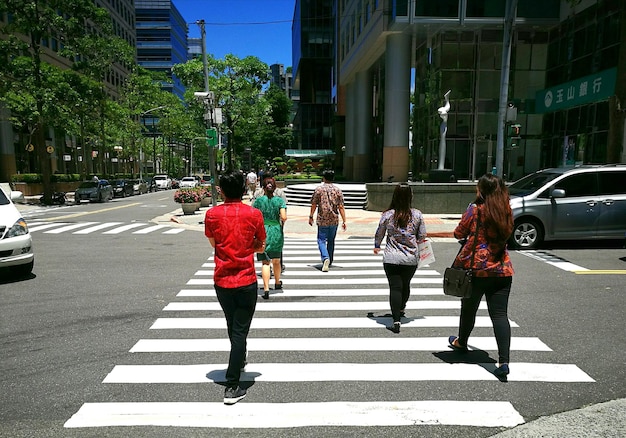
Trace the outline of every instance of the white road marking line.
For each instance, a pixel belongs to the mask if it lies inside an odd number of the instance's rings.
[[[256,312],[267,311],[273,312],[306,311],[370,311],[389,310],[389,301],[341,302],[273,302],[269,302],[258,302],[256,305]],[[164,307],[163,311],[222,311],[221,305],[217,302],[171,302]],[[421,309],[461,309],[461,299],[455,300],[414,301],[408,301],[406,308],[408,310]],[[479,309],[487,309],[486,302],[482,301],[479,306]],[[272,296],[271,290],[270,297]]]
[[[186,230],[183,228],[171,228],[171,229],[162,233],[163,234],[177,234],[181,233]]]
[[[149,227],[136,231],[135,231],[131,234],[147,234],[160,229],[165,228],[169,228],[169,226],[165,225],[155,225],[150,227]]]
[[[367,317],[315,318],[253,318],[250,329],[294,329],[313,328],[317,329],[332,328],[381,328],[381,324],[387,324],[391,323],[391,317],[381,316],[375,316],[371,318]],[[150,328],[155,330],[172,329],[227,329],[224,317],[218,318],[158,318]],[[427,327],[458,327],[459,321],[459,316],[419,316],[412,317],[403,318],[402,328]],[[478,316],[475,323],[475,327],[493,327],[489,316]],[[511,327],[519,327],[515,322],[510,321]]]
[[[133,223],[131,224],[125,225],[105,232],[101,234],[117,234],[136,228],[147,225],[146,223]]]
[[[67,225],[67,223],[63,223],[59,222],[60,223],[54,222],[56,223],[49,223],[32,227],[29,226],[29,232],[34,232],[43,230],[59,226]]]
[[[280,292],[280,297],[311,297],[315,296],[324,297],[338,297],[342,296],[346,297],[377,296],[389,296],[389,287],[385,288],[359,288],[351,289],[343,288],[321,289],[285,289]],[[214,289],[181,289],[177,295],[179,297],[216,297],[216,293]],[[411,296],[422,296],[443,295],[443,288],[420,288],[416,287],[411,289]]]
[[[236,408],[219,403],[202,402],[86,403],[63,426],[67,428],[125,426],[148,426],[261,429],[266,428],[285,428],[319,426],[403,426],[428,425],[449,425],[510,428],[524,423],[524,419],[514,408],[510,402],[497,401],[424,400],[426,401],[358,402],[286,403],[254,403],[240,402]]]
[[[384,269],[350,270],[335,269],[331,268],[328,272],[323,273],[324,277],[337,276],[372,276],[376,275],[381,276],[385,276]],[[306,270],[294,270],[290,269],[283,274],[281,272],[281,278],[283,275],[288,277],[292,276],[305,275],[312,273],[317,273],[321,271],[313,267]],[[433,270],[417,270],[414,276],[437,276],[441,277],[441,274]],[[211,276],[215,273],[213,270],[199,270],[193,275],[198,276]],[[260,262],[256,268],[260,269]],[[378,266],[382,268],[382,263]]]
[[[93,232],[98,231],[102,229],[111,227],[116,226],[122,224],[122,222],[107,222],[92,227],[75,232],[72,234],[89,234]]]
[[[341,279],[333,278],[326,272],[320,272],[311,271],[315,274],[305,278],[297,278],[289,279],[289,284],[293,286],[296,285],[309,285],[313,284],[318,285],[336,286]],[[388,281],[386,277],[375,278],[353,277],[345,280],[345,284],[352,285],[388,285]],[[414,277],[411,281],[411,285],[426,284],[442,284],[442,278],[426,278]],[[201,278],[199,279],[190,279],[185,285],[214,285],[213,278]],[[262,279],[258,279],[259,286],[262,287]]]
[[[95,222],[82,222],[84,223],[80,223],[69,225],[52,230],[44,231],[44,233],[51,234],[59,234],[64,232],[73,230],[79,228],[88,226],[97,223]]]
[[[531,250],[527,250],[523,251],[517,251],[517,253],[525,256],[551,265],[563,270],[571,272],[578,271],[587,271],[588,269],[557,258],[549,255],[545,253]]]
[[[432,337],[426,338],[307,338],[258,338],[250,337],[247,342],[248,352],[255,351],[449,351],[447,338]],[[230,351],[230,343],[227,338],[219,339],[141,339],[130,349],[130,353],[197,352]],[[553,351],[538,338],[533,337],[511,337],[511,351]],[[469,348],[490,351],[497,351],[497,345],[494,337],[471,337]]]
[[[492,373],[497,366],[493,363],[450,363],[435,363],[249,363],[241,376],[241,381],[267,382],[336,382],[340,381],[385,382],[451,381],[495,381],[499,379]],[[218,364],[168,365],[118,365],[104,378],[103,383],[157,384],[176,383],[195,383],[226,382],[225,374],[228,364]],[[588,383],[595,381],[574,364],[534,363],[513,363],[508,377],[508,381],[529,382],[575,382]]]

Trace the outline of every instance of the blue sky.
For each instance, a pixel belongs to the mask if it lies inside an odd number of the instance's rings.
[[[291,31],[295,0],[172,0],[174,4],[187,22],[189,29],[188,37],[200,37],[200,31],[196,21],[204,19],[207,37],[207,53],[212,54],[218,58],[223,58],[226,54],[231,53],[241,58],[252,55],[269,65],[276,63],[282,64],[286,67],[292,66],[291,49]]]

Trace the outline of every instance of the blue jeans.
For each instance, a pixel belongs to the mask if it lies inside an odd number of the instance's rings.
[[[231,345],[228,367],[226,373],[226,383],[228,387],[235,387],[239,385],[241,370],[247,349],[247,337],[255,310],[257,299],[257,282],[238,288],[222,288],[216,285],[215,288],[218,300],[224,312],[226,318],[228,335]]]
[[[320,253],[322,261],[326,259],[330,259],[330,264],[332,264],[334,255],[334,248],[338,225],[334,225],[332,226],[318,226],[317,237],[318,246]]]

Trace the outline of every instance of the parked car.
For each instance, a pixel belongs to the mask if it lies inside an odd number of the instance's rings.
[[[170,177],[166,175],[155,175],[153,178],[156,184],[156,190],[168,190],[172,188],[172,181]]]
[[[146,183],[148,188],[148,192],[155,192],[157,189],[156,181],[153,176],[153,178],[150,178]]]
[[[31,273],[34,265],[34,256],[32,243],[32,239],[25,221],[18,210],[13,203],[13,200],[17,200],[23,194],[20,192],[12,192],[8,195],[0,188],[0,268],[10,268],[12,273],[22,276],[26,276]]]
[[[104,202],[113,199],[113,188],[108,181],[109,180],[102,179],[95,181],[84,181],[76,190],[74,196],[76,204],[84,200],[91,201]]]
[[[180,188],[193,188],[197,186],[198,182],[195,177],[183,177],[180,181]]]
[[[148,192],[148,186],[145,180],[141,179],[135,179],[130,181],[133,187],[133,193],[136,195],[143,194]]]
[[[606,165],[602,166],[583,166],[572,168],[556,168],[542,170],[529,175],[509,185],[510,200],[515,226],[510,242],[512,247],[519,249],[536,249],[543,241],[581,239],[623,239],[626,233],[626,165]]]
[[[114,197],[123,197],[130,196],[134,195],[134,189],[133,185],[130,181],[122,179],[112,181],[113,193]]]

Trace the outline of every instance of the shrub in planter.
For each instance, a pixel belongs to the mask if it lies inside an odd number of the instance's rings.
[[[192,188],[188,188],[186,189],[181,189],[177,190],[174,194],[174,201],[177,203],[195,203],[201,201],[201,197],[197,190]]]

